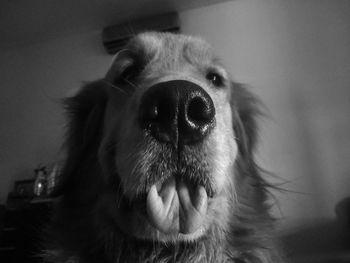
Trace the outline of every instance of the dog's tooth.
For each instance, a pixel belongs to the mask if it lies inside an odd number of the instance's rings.
[[[156,212],[159,213],[161,212],[163,206],[163,202],[161,196],[159,196],[156,186],[157,185],[152,185],[147,196],[147,210],[151,209],[151,210]],[[152,207],[149,207],[150,206]]]
[[[179,198],[177,197],[176,186],[176,182],[175,178],[172,177],[172,178],[163,184],[163,186],[160,192],[160,195],[162,198],[165,210],[166,213],[168,214],[173,202],[174,202],[174,198]]]
[[[159,230],[164,233],[174,233],[178,232],[179,228],[178,212],[179,208],[179,204],[178,195],[176,189],[176,182],[174,177],[163,184],[162,190],[158,193],[156,186],[157,185],[153,185],[150,190],[147,197],[147,211],[150,223]]]

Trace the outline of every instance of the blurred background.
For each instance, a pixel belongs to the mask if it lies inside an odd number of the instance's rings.
[[[131,0],[127,1],[107,0],[74,1],[32,0],[2,1],[0,11],[0,204],[4,205],[16,181],[33,178],[35,169],[41,164],[51,164],[59,161],[64,128],[64,118],[59,99],[70,94],[85,82],[103,77],[111,62],[112,57],[104,48],[101,35],[103,28],[116,24],[132,25],[134,19],[177,11],[181,33],[200,36],[210,42],[236,81],[248,84],[266,105],[268,117],[261,120],[260,146],[257,156],[262,167],[276,175],[267,175],[269,180],[284,190],[274,192],[278,202],[274,210],[275,216],[280,219],[277,230],[290,255],[301,262],[350,262],[346,231],[346,210],[349,205],[345,202],[336,209],[340,201],[350,197],[350,0],[259,0],[207,1],[193,0],[170,1]],[[132,32],[131,26],[126,31]]]

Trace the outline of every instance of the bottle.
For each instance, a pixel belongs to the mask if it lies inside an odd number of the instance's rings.
[[[46,174],[47,176],[46,167],[44,166],[40,166],[36,169],[35,170],[35,175],[36,177],[34,185],[34,195],[38,197],[41,197],[46,195],[47,181]]]

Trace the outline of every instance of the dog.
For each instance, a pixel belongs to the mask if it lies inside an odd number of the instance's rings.
[[[68,113],[68,126],[66,140],[67,158],[57,186],[53,194],[58,200],[50,229],[50,241],[45,254],[46,262],[106,263],[129,262],[187,262],[191,263],[208,262],[282,262],[271,234],[274,220],[270,214],[268,184],[254,158],[257,139],[257,118],[261,113],[259,102],[246,86],[232,81],[230,76],[207,42],[195,37],[169,33],[147,32],[135,36],[116,56],[105,77],[87,84],[74,96],[65,100],[64,104]]]

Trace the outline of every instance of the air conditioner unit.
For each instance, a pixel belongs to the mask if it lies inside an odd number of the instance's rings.
[[[180,28],[178,13],[173,13],[168,13],[156,16],[149,17],[133,21],[128,23],[110,26],[104,28],[102,34],[103,44],[106,50],[110,54],[114,54],[121,50],[131,37],[138,33],[146,31],[151,31],[174,32],[179,32]]]

